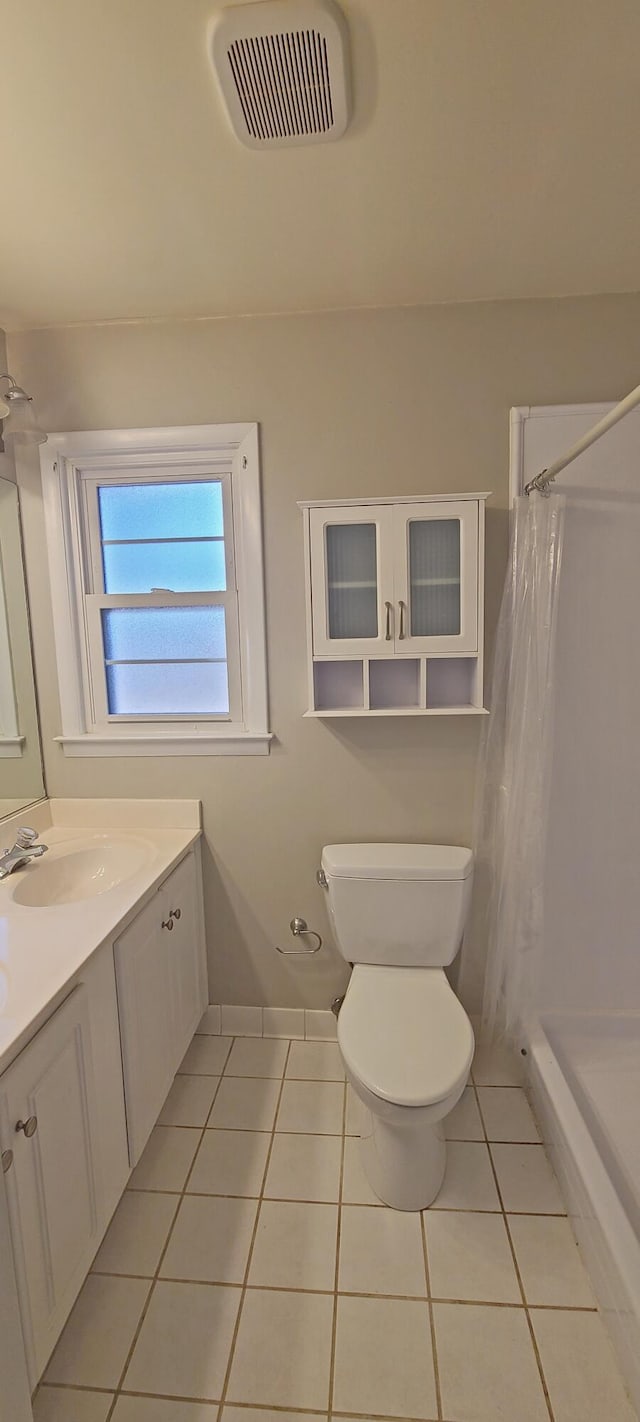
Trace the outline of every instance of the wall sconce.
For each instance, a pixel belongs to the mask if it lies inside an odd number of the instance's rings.
[[[37,426],[32,406],[32,398],[15,381],[11,375],[5,373],[0,375],[0,381],[9,381],[9,388],[0,395],[0,420],[4,422],[1,433],[3,441],[11,447],[22,445],[40,445],[48,440],[47,433]]]

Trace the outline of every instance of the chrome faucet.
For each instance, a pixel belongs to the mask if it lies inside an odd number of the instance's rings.
[[[16,840],[14,846],[0,854],[0,880],[4,879],[16,870],[24,866],[32,859],[41,857],[48,849],[48,845],[35,843],[38,837],[38,831],[28,827],[22,827],[17,831]]]

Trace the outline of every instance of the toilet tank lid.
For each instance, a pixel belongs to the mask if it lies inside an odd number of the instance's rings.
[[[325,846],[322,853],[322,868],[328,876],[360,879],[403,880],[453,880],[466,879],[472,873],[473,857],[471,850],[465,847],[417,844],[337,844]]]

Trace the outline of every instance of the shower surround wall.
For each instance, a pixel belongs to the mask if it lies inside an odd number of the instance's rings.
[[[638,954],[638,849],[640,842],[640,764],[637,740],[637,711],[640,695],[640,661],[637,620],[640,597],[640,482],[638,478],[640,419],[628,416],[629,457],[625,486],[608,464],[606,436],[599,449],[600,461],[584,491],[567,491],[557,618],[550,800],[544,876],[544,928],[535,1016],[539,1025],[532,1033],[532,1088],[591,1273],[608,1320],[636,1406],[640,1406],[640,1150],[638,1128],[640,1089],[640,958]]]
[[[470,843],[478,718],[400,719],[331,723],[303,720],[306,692],[302,527],[296,500],[494,490],[487,512],[487,648],[489,656],[506,558],[509,408],[516,404],[615,399],[638,381],[640,296],[624,296],[185,322],[124,323],[12,333],[9,338],[10,366],[35,396],[44,428],[62,430],[255,420],[260,422],[272,748],[269,758],[66,759],[53,738],[60,730],[37,455],[22,473],[27,560],[48,789],[53,796],[193,796],[202,799],[205,831],[204,872],[212,1002],[326,1008],[345,982],[344,968],[335,952],[315,874],[323,842],[377,839]],[[324,934],[326,949],[308,962],[285,963],[272,945],[290,945],[289,921],[296,912]],[[468,960],[461,995],[470,1011],[479,1005],[484,947],[478,939]]]

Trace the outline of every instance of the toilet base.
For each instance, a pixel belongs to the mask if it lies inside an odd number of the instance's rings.
[[[443,1181],[446,1162],[446,1147],[443,1123],[439,1121],[431,1125],[424,1122],[407,1124],[380,1118],[365,1108],[366,1119],[360,1144],[361,1156],[366,1176],[376,1195],[386,1204],[398,1210],[419,1211],[429,1206],[437,1196]]]

